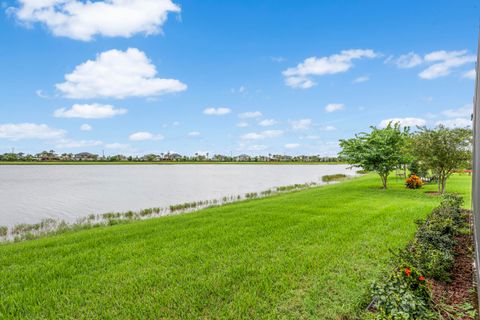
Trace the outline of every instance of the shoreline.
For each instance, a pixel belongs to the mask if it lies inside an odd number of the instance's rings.
[[[64,219],[46,218],[37,223],[20,223],[10,226],[4,226],[0,225],[0,244],[14,242],[18,242],[37,239],[55,235],[62,233],[113,225],[131,223],[137,221],[190,213],[213,207],[218,207],[239,202],[265,198],[288,193],[326,186],[357,178],[363,176],[358,174],[350,176],[343,176],[327,175],[322,177],[322,183],[308,182],[302,184],[298,184],[279,186],[256,192],[248,192],[242,195],[230,195],[219,198],[175,204],[164,207],[160,207],[146,208],[138,210],[131,210],[119,212],[108,212],[97,214],[91,214],[77,219],[73,222],[66,222]],[[331,179],[324,180],[327,176]]]

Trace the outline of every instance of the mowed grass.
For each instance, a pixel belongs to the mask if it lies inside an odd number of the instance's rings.
[[[416,219],[423,218],[438,204],[439,198],[425,194],[425,190],[435,190],[435,185],[418,190],[406,190],[401,179],[391,178],[390,190],[380,190],[380,179],[373,174],[338,184],[208,209],[193,213],[69,233],[28,242],[0,245],[0,319],[333,319],[353,317],[366,301],[366,294],[372,281],[388,268],[389,249],[402,248],[414,235]],[[471,176],[453,176],[448,183],[448,191],[464,193],[469,201]]]

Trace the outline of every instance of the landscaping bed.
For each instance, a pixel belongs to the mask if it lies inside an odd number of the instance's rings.
[[[440,206],[434,209],[427,219],[417,221],[418,229],[414,239],[408,244],[406,248],[394,253],[393,264],[394,268],[392,272],[373,284],[372,289],[372,302],[367,308],[365,319],[399,319],[404,320],[413,319],[440,319],[471,320],[476,319],[477,311],[473,264],[474,260],[474,247],[472,231],[472,211],[462,209],[463,197],[453,194],[445,194],[442,199]]]

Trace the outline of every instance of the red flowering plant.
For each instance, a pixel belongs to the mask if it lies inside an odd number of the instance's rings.
[[[427,295],[429,295],[428,293],[428,289],[426,286],[427,282],[425,276],[424,276],[415,268],[410,266],[406,266],[400,269],[401,274],[402,273],[404,280],[412,290],[421,290],[419,291],[427,290]]]
[[[430,319],[433,314],[432,307],[432,301],[430,291],[427,285],[426,278],[414,267],[405,265],[398,269],[382,282],[375,283],[372,287],[372,294],[375,300],[376,314],[378,319]]]

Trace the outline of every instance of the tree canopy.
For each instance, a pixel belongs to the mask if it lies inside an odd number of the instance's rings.
[[[438,191],[444,194],[447,180],[454,170],[462,166],[465,166],[471,157],[471,145],[472,133],[471,129],[461,128],[450,129],[440,125],[434,129],[421,128],[418,132],[414,134],[412,147],[416,157],[420,162],[431,170],[434,176],[438,178]]]
[[[342,150],[339,154],[342,158],[350,164],[362,167],[365,170],[376,172],[380,175],[382,182],[383,188],[386,189],[388,176],[390,172],[398,168],[403,164],[408,162],[410,157],[406,151],[410,136],[408,126],[402,129],[398,123],[394,124],[390,123],[384,128],[378,128],[374,126],[371,127],[372,131],[369,133],[362,133],[356,134],[354,138],[339,141]]]

